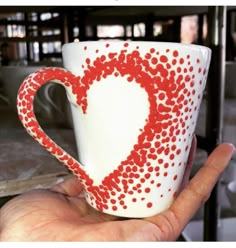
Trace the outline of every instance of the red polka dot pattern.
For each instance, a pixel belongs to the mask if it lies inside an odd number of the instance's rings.
[[[19,91],[17,102],[19,117],[29,134],[60,161],[64,163],[79,179],[84,186],[89,203],[100,211],[111,211],[115,213],[121,209],[126,210],[142,203],[148,209],[152,208],[169,193],[173,199],[177,194],[177,190],[165,185],[165,181],[171,183],[180,184],[182,175],[177,173],[180,166],[184,168],[196,122],[193,112],[198,111],[208,68],[202,68],[201,58],[192,58],[190,54],[181,55],[181,51],[169,48],[161,52],[154,47],[142,55],[138,46],[134,50],[129,50],[129,43],[124,43],[123,48],[117,52],[108,52],[104,54],[99,54],[99,48],[94,49],[94,54],[98,56],[93,60],[89,59],[89,46],[83,46],[84,52],[88,52],[88,56],[83,65],[84,75],[76,76],[66,70],[59,68],[45,68],[30,75],[25,79]],[[100,185],[96,185],[77,160],[73,158],[50,139],[40,127],[35,117],[33,109],[33,98],[38,89],[48,81],[56,80],[66,88],[68,92],[76,97],[76,101],[85,115],[88,106],[87,93],[94,81],[98,82],[112,75],[116,77],[125,77],[128,84],[138,84],[147,92],[149,104],[149,114],[145,125],[137,138],[137,142],[128,156],[122,160],[114,171],[105,177]],[[154,191],[160,193],[156,197],[157,203],[150,200],[149,195]],[[111,45],[105,42],[104,46],[109,50]]]

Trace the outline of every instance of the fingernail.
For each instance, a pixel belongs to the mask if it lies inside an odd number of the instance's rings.
[[[224,143],[230,146],[232,150],[232,152],[235,152],[236,150],[236,148],[234,144],[230,143]]]

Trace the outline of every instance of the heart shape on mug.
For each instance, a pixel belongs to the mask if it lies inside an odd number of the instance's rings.
[[[71,105],[76,139],[79,150],[79,161],[86,167],[86,171],[97,184],[100,184],[104,178],[117,168],[117,167],[129,154],[133,147],[137,142],[137,138],[145,125],[148,118],[149,110],[149,106],[148,97],[146,91],[140,87],[137,83],[127,83],[127,79],[109,76],[102,79],[98,82],[94,81],[92,87],[88,90],[87,95],[88,106],[85,115],[78,106]]]
[[[157,180],[161,172],[169,180],[180,180],[177,175],[168,174],[169,168],[185,164],[173,162],[177,156],[185,157],[190,145],[187,141],[187,136],[192,136],[196,121],[191,114],[199,108],[194,99],[201,97],[202,92],[197,93],[198,85],[205,81],[206,69],[201,68],[199,57],[192,63],[190,55],[180,56],[177,50],[166,49],[160,53],[154,47],[143,56],[137,47],[131,51],[127,49],[129,43],[124,43],[124,49],[118,52],[109,52],[98,57],[92,61],[87,57],[83,66],[84,76],[75,76],[71,73],[62,69],[56,68],[45,69],[37,72],[26,79],[20,89],[17,102],[20,119],[28,131],[38,142],[76,174],[86,190],[87,196],[94,207],[100,210],[111,208],[115,211],[119,208],[127,209],[126,195],[134,195],[141,194],[140,200],[136,196],[132,198],[133,202],[145,200],[144,194],[149,194],[153,186],[161,188],[161,183]],[[85,116],[88,110],[88,92],[95,81],[97,85],[111,75],[118,78],[125,78],[126,84],[136,84],[144,90],[148,96],[149,108],[146,123],[139,134],[128,155],[108,174],[104,178],[98,186],[84,168],[73,158],[64,151],[49,138],[40,127],[34,115],[32,104],[33,96],[41,85],[50,80],[57,80],[65,86],[73,104],[79,105]],[[199,82],[194,81],[196,74],[201,74]],[[147,208],[152,208],[152,202],[146,202]],[[146,188],[145,185],[153,185]],[[171,192],[175,196],[176,192]]]

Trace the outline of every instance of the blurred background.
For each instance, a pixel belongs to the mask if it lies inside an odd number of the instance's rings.
[[[26,76],[37,69],[47,66],[62,66],[61,50],[63,44],[75,41],[100,40],[135,40],[175,42],[204,45],[212,48],[212,58],[207,85],[199,116],[196,132],[198,140],[198,146],[196,158],[191,176],[195,174],[202,165],[210,152],[221,142],[229,142],[236,144],[236,6],[70,6],[0,6],[0,201],[1,205],[18,194],[37,188],[47,188],[72,175],[58,161],[40,147],[24,130],[18,119],[16,111],[16,94],[21,83]],[[213,241],[217,240],[230,241],[236,241],[236,183],[236,156],[234,156],[227,169],[213,191],[209,200],[199,211],[183,232],[178,240],[185,241]],[[51,82],[40,89],[35,100],[35,111],[40,124],[48,134],[52,138],[67,151],[76,157],[76,151],[70,112],[65,93],[64,88]]]

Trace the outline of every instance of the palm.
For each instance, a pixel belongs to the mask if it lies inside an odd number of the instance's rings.
[[[13,213],[13,216],[5,216],[7,219],[11,218],[11,227],[10,240],[16,240],[21,239],[33,241],[38,240],[68,241],[71,240],[88,241],[92,239],[95,240],[102,240],[106,241],[111,240],[118,240],[127,238],[132,233],[130,229],[134,229],[140,227],[145,224],[155,227],[153,224],[140,220],[117,221],[115,217],[103,214],[98,212],[87,205],[83,198],[77,197],[72,197],[64,196],[58,193],[52,192],[45,190],[38,190],[24,195],[15,200],[15,204],[11,206],[17,208],[17,211]],[[149,231],[146,240],[150,240],[150,235]],[[11,230],[14,225],[17,230]],[[123,229],[129,233],[123,232]],[[116,222],[114,226],[114,221]],[[25,229],[19,227],[21,226]]]
[[[15,198],[4,206],[1,210],[0,228],[2,241],[81,241],[147,241],[176,240],[185,226],[198,209],[207,198],[216,181],[221,173],[225,168],[234,151],[234,147],[228,144],[222,144],[209,157],[204,166],[182,191],[169,209],[161,214],[145,219],[133,219],[125,220],[98,212],[87,205],[84,199],[81,195],[82,189],[76,178],[72,178],[56,186],[51,190],[37,190],[27,193]],[[192,162],[194,148],[192,150],[187,168],[184,183],[189,174],[190,169]]]

